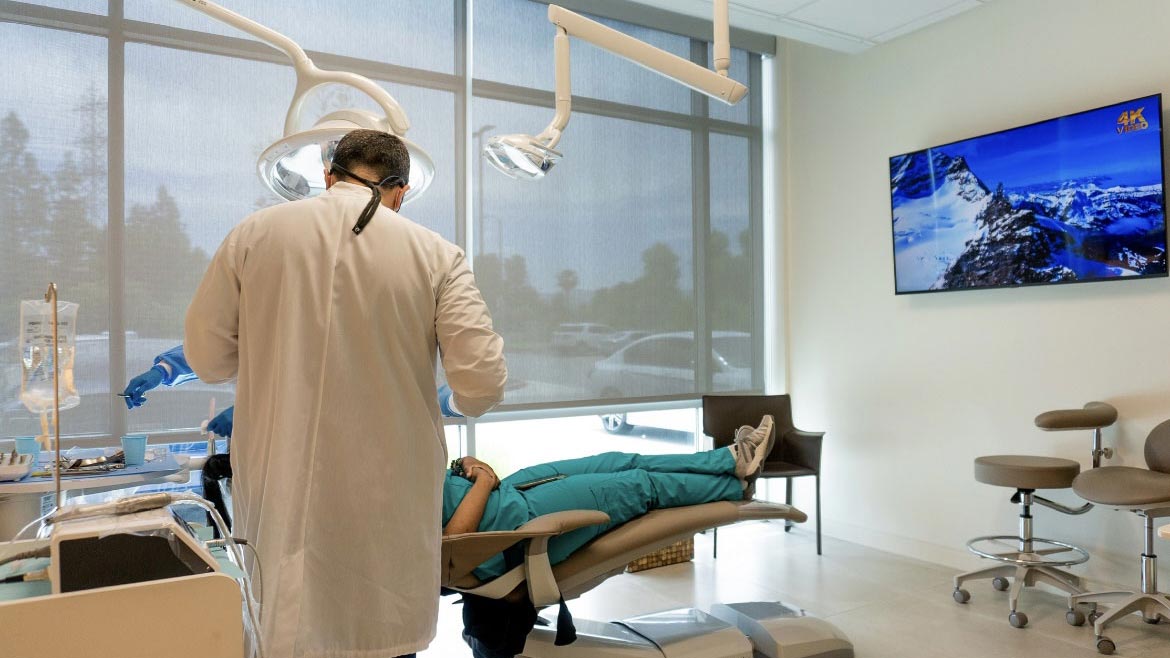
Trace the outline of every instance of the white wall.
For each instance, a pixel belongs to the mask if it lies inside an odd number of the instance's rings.
[[[787,158],[787,295],[790,349],[789,386],[799,427],[827,431],[823,488],[827,534],[958,566],[972,564],[962,545],[972,535],[1014,532],[1016,510],[1008,501],[1009,491],[974,482],[971,460],[982,454],[1039,454],[1089,461],[1090,433],[1043,433],[1032,425],[1036,413],[1102,399],[1116,405],[1122,419],[1105,436],[1120,453],[1112,464],[1145,465],[1140,453],[1147,431],[1170,415],[1170,279],[894,296],[888,169],[889,156],[1170,89],[1170,3],[1159,0],[1001,0],[859,55],[845,55],[798,44],[786,44]],[[1131,514],[1100,508],[1080,517],[1066,517],[1039,507],[1036,533],[1081,543],[1094,554],[1086,573],[1095,578],[1137,585],[1141,521]],[[1073,503],[1072,492],[1058,492],[1052,497]],[[797,503],[811,511],[811,501],[804,495]],[[1170,577],[1170,560],[1163,561],[1163,578]]]

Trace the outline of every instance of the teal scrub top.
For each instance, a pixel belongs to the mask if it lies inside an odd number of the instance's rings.
[[[532,518],[525,497],[511,485],[502,483],[497,490],[492,492],[487,501],[483,516],[477,528],[478,532],[515,530]],[[472,482],[447,470],[443,487],[442,525],[446,527],[457,508],[472,486]],[[497,576],[507,571],[503,554],[497,554],[479,566],[473,573],[483,581]]]

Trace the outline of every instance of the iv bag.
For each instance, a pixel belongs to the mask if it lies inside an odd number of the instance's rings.
[[[40,300],[23,300],[20,307],[20,349],[22,372],[20,400],[31,413],[42,413],[52,411],[54,407],[54,370],[52,308],[51,303]],[[80,403],[74,380],[74,368],[76,337],[76,323],[79,304],[58,301],[57,314],[59,381],[59,401],[61,410],[77,407]]]

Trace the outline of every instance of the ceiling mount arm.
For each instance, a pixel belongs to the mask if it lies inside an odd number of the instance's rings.
[[[556,111],[553,119],[550,123],[537,137],[548,148],[554,148],[558,144],[571,116],[571,84],[570,61],[570,47],[568,35],[565,29],[558,26],[554,42],[555,72],[555,107]]]
[[[742,99],[748,91],[746,87],[726,75],[709,69],[556,5],[549,5],[548,16],[550,22],[565,30],[568,35],[585,41],[605,50],[629,60],[692,89],[732,105]],[[723,23],[726,32],[727,18],[727,5],[725,1],[716,4],[716,38],[720,34],[719,22]],[[725,60],[730,61],[728,40],[723,40],[722,45],[716,48],[716,58],[720,56],[720,49],[727,50]],[[721,4],[723,10],[721,19],[718,12]]]
[[[729,9],[728,0],[715,0],[713,22],[714,29],[713,40],[713,61],[716,72],[722,76],[727,77],[731,62],[729,15]]]
[[[352,87],[364,93],[376,102],[385,113],[390,126],[395,134],[402,136],[410,129],[410,122],[402,108],[386,90],[367,78],[350,72],[326,71],[317,67],[298,44],[288,37],[280,33],[208,0],[178,0],[184,4],[216,20],[245,32],[282,52],[292,61],[297,77],[297,86],[285,120],[284,134],[287,136],[299,131],[300,113],[309,92],[322,84],[337,83]]]

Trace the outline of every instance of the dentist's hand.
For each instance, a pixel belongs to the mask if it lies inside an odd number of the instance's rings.
[[[131,379],[123,392],[125,403],[130,410],[146,403],[145,393],[161,385],[166,375],[166,371],[159,365],[155,365],[149,370]]]
[[[207,430],[215,435],[227,438],[230,438],[232,434],[234,418],[234,405],[219,414],[208,423]]]

